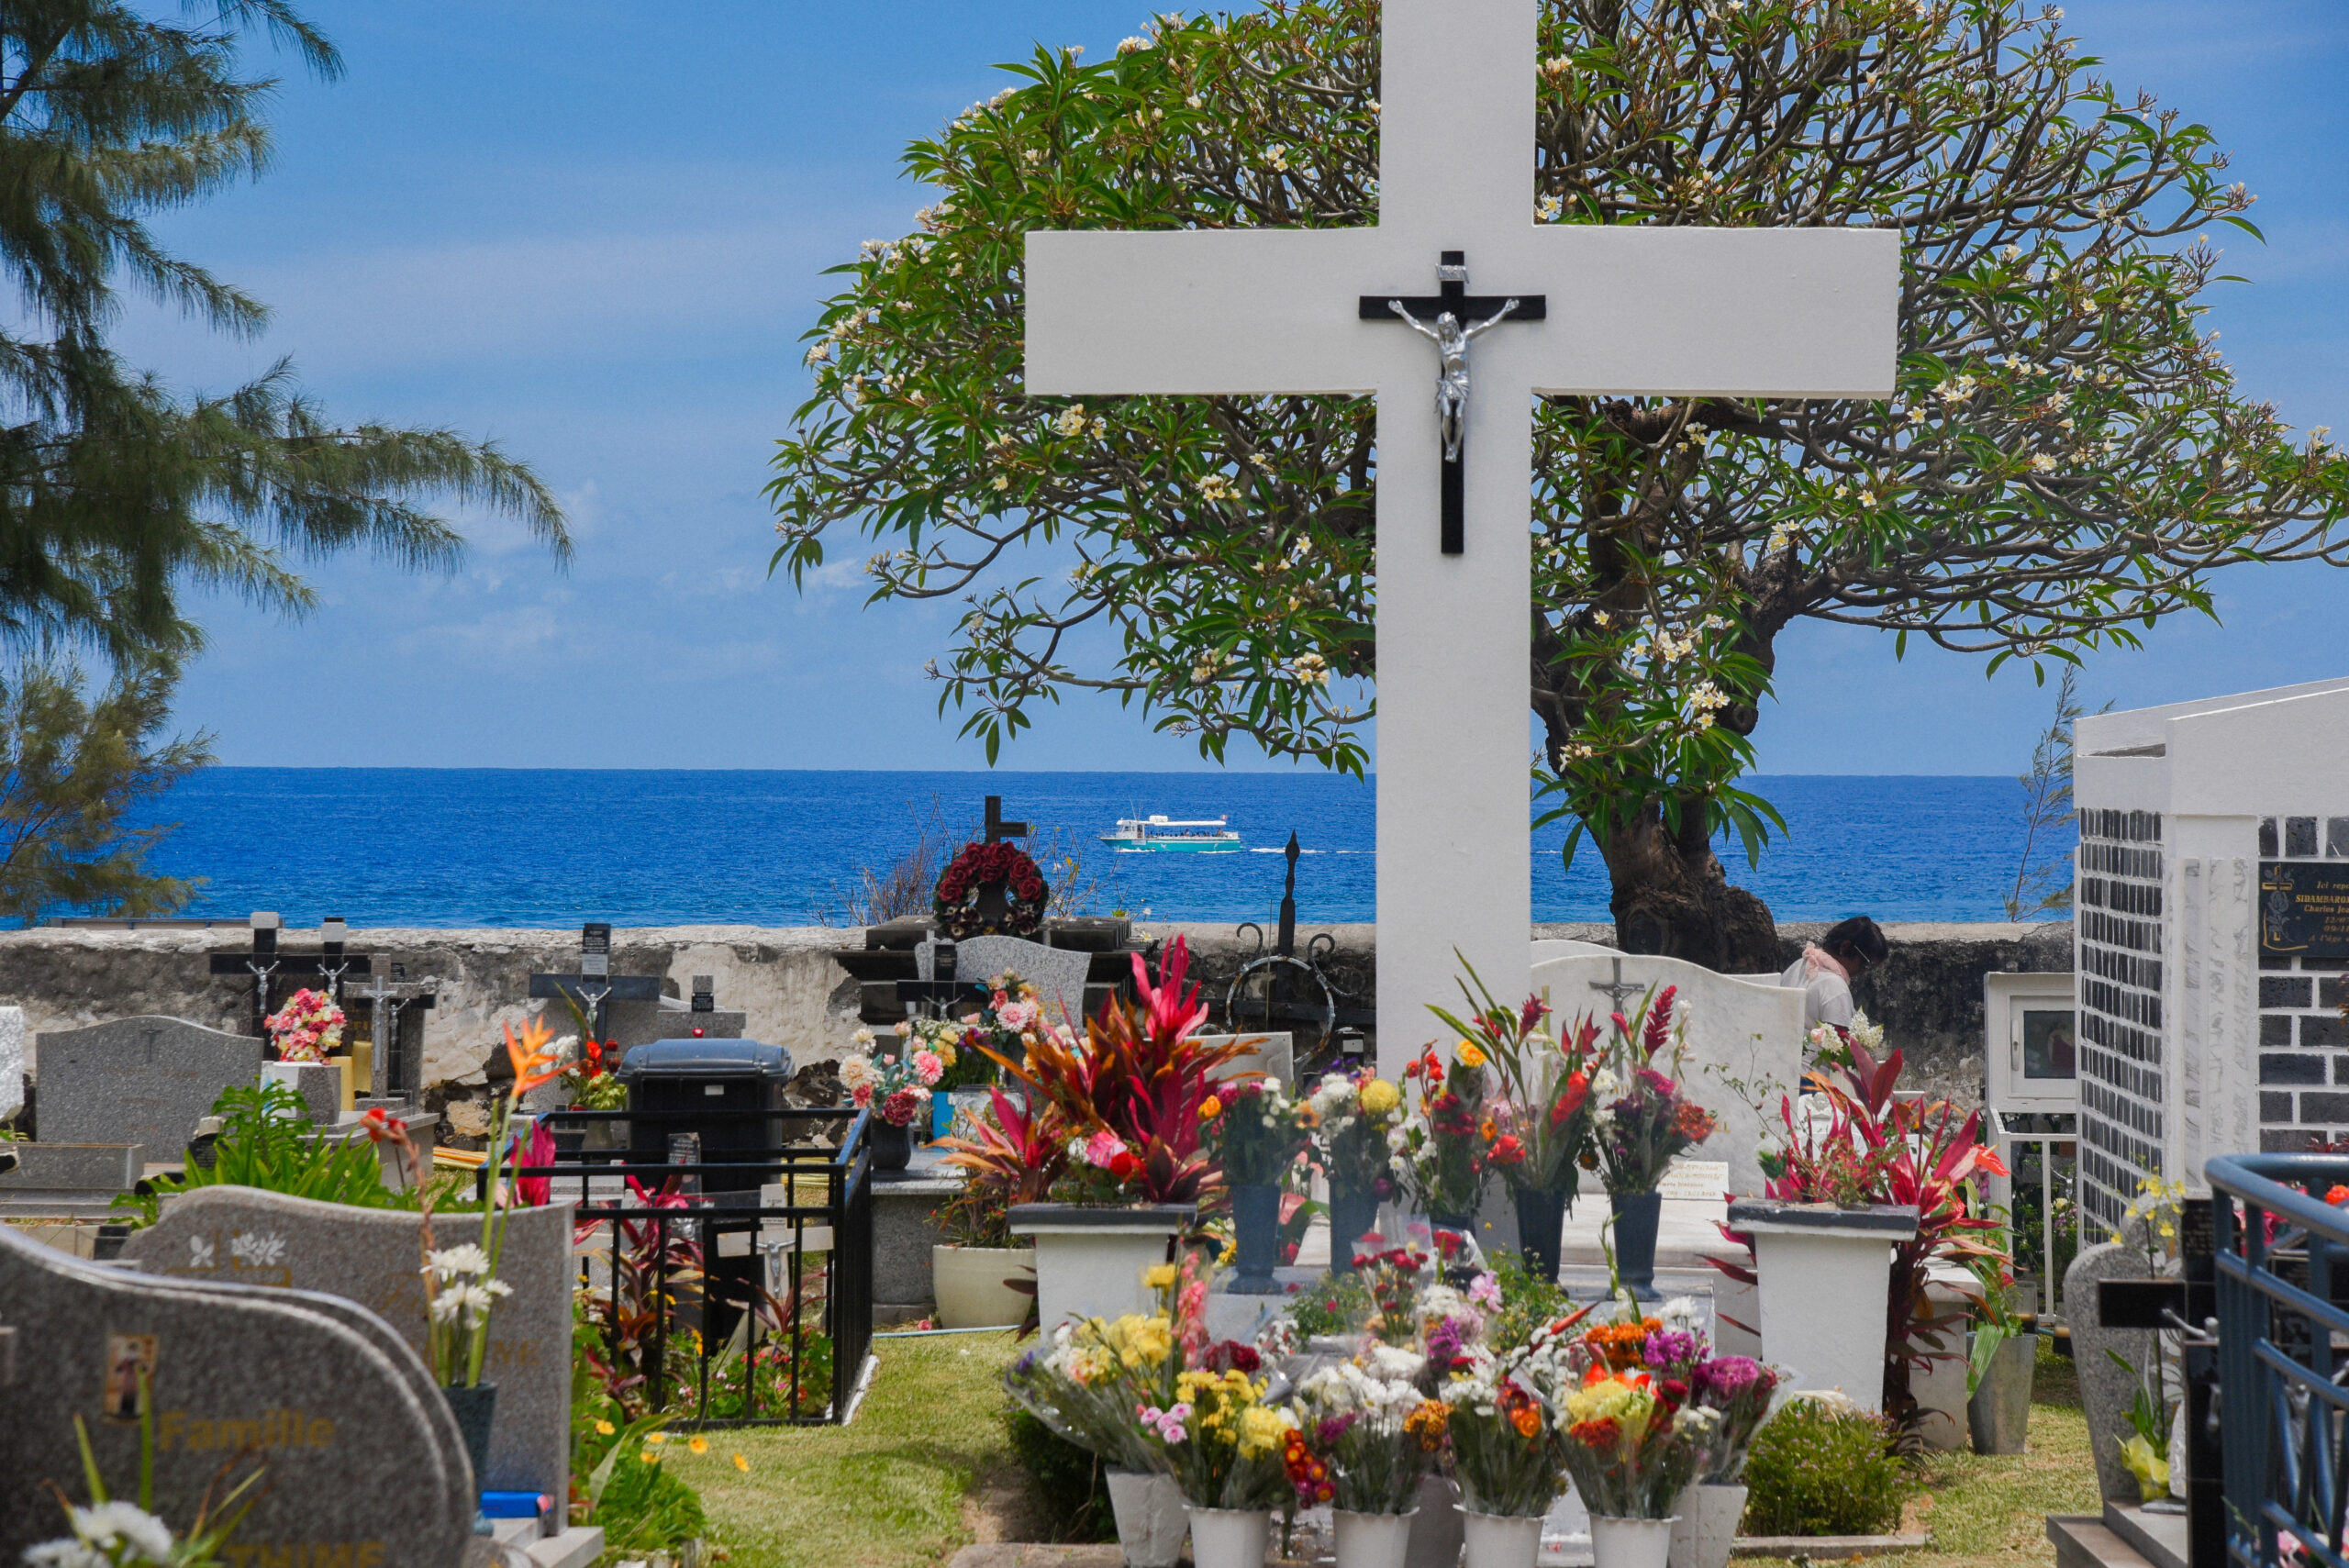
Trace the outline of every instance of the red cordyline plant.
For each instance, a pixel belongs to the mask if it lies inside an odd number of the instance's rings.
[[[1201,1152],[1200,1107],[1210,1095],[1209,1074],[1241,1053],[1240,1046],[1201,1047],[1194,1036],[1208,1014],[1197,985],[1185,986],[1190,954],[1180,936],[1170,945],[1154,984],[1142,956],[1134,955],[1134,1000],[1108,997],[1079,1040],[1065,1030],[1039,1031],[1023,1062],[1016,1062],[983,1045],[978,1048],[1029,1089],[1030,1116],[1048,1116],[1061,1148],[1108,1132],[1133,1156],[1130,1167],[1119,1162],[1119,1185],[1131,1188],[1140,1202],[1196,1203],[1211,1197],[1221,1185],[1219,1166]]]
[[[1969,1214],[1965,1184],[1975,1175],[2007,1173],[1995,1150],[1979,1140],[1980,1111],[1960,1118],[1948,1102],[1895,1097],[1904,1057],[1897,1049],[1881,1063],[1854,1041],[1850,1064],[1809,1075],[1808,1082],[1824,1096],[1830,1114],[1823,1129],[1808,1118],[1798,1126],[1792,1098],[1781,1095],[1786,1144],[1758,1156],[1765,1176],[1765,1195],[1783,1201],[1916,1207],[1920,1216],[1917,1233],[1895,1248],[1886,1309],[1887,1345],[1881,1408],[1905,1427],[1916,1418],[1910,1374],[1937,1360],[1963,1358],[1963,1313],[1937,1318],[1927,1293],[1930,1266],[1939,1260],[1970,1268],[1986,1262],[2005,1270],[2006,1253],[1974,1238],[2000,1229],[1998,1220]],[[1752,1268],[1712,1258],[1711,1264],[1735,1280],[1756,1283]],[[1751,1251],[1750,1238],[1723,1225],[1723,1234]]]

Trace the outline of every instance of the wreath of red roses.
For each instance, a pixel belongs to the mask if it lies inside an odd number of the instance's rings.
[[[1034,862],[1013,843],[969,843],[957,855],[940,878],[933,895],[934,913],[941,929],[957,940],[984,933],[1032,936],[1041,930],[1050,891]],[[975,895],[982,887],[1004,884],[1008,908],[1000,922],[991,922],[979,911]]]

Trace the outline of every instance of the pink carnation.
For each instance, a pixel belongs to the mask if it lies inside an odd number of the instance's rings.
[[[1106,1129],[1092,1134],[1085,1142],[1078,1155],[1085,1163],[1098,1169],[1108,1169],[1118,1155],[1127,1152],[1128,1145],[1116,1134]]]
[[[911,1060],[914,1071],[920,1083],[926,1086],[936,1084],[943,1073],[943,1062],[933,1051],[923,1050],[916,1051]]]
[[[1023,1031],[1032,1028],[1039,1020],[1041,1011],[1037,1004],[1021,1001],[1004,1002],[996,1010],[996,1018],[1001,1027],[1008,1030]]]
[[[870,1106],[872,1098],[873,1085],[867,1082],[857,1084],[852,1091],[852,1097],[854,1104],[861,1108]]]

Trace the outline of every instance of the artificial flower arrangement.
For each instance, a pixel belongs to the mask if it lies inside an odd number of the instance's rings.
[[[870,1030],[860,1029],[852,1038],[857,1049],[841,1058],[839,1077],[855,1106],[873,1109],[889,1125],[906,1128],[927,1110],[930,1088],[939,1082],[944,1067],[935,1051],[918,1048],[903,1056],[876,1058],[871,1052],[874,1039]]]
[[[1032,938],[1041,930],[1051,892],[1034,861],[1012,842],[966,843],[942,873],[933,892],[933,915],[940,929],[957,940],[990,933]],[[1006,905],[1000,917],[991,916],[981,907],[978,893],[987,886],[1001,886]]]
[[[1553,1011],[1545,995],[1531,996],[1516,1009],[1498,1003],[1471,966],[1460,984],[1470,1009],[1465,1020],[1442,1008],[1430,1009],[1456,1033],[1475,1040],[1476,1053],[1488,1060],[1501,1089],[1479,1126],[1487,1162],[1517,1193],[1542,1195],[1570,1205],[1577,1192],[1582,1158],[1591,1142],[1591,1075],[1598,1063],[1598,1026],[1586,1018],[1563,1040],[1544,1027]]]
[[[1465,1228],[1481,1204],[1491,1173],[1486,1133],[1486,1058],[1475,1042],[1463,1039],[1456,1047],[1449,1072],[1432,1045],[1405,1068],[1405,1079],[1417,1095],[1418,1104],[1388,1137],[1399,1184],[1406,1195],[1442,1228]]]
[[[1310,1141],[1310,1133],[1298,1107],[1277,1079],[1253,1077],[1219,1084],[1202,1105],[1201,1117],[1227,1188],[1279,1185]]]
[[[1591,1080],[1592,1095],[1599,1102],[1594,1127],[1594,1151],[1608,1193],[1613,1197],[1655,1193],[1671,1160],[1711,1135],[1717,1124],[1712,1114],[1688,1097],[1679,1080],[1686,1053],[1686,1019],[1673,1017],[1676,988],[1668,986],[1647,996],[1632,1017],[1619,1012],[1610,1016],[1611,1031]],[[1668,1072],[1656,1067],[1660,1057]]]
[[[265,1018],[264,1025],[283,1062],[320,1065],[340,1044],[346,1016],[326,994],[305,988],[295,993],[279,1011]]]
[[[1443,1403],[1431,1398],[1421,1389],[1430,1359],[1419,1351],[1374,1342],[1353,1359],[1314,1372],[1298,1385],[1296,1395],[1301,1446],[1330,1479],[1333,1506],[1343,1514],[1401,1515],[1415,1510],[1420,1477],[1443,1445],[1448,1413]]]
[[[977,1012],[964,1020],[967,1042],[972,1045],[986,1045],[1004,1057],[1021,1057],[1037,1034],[1047,1026],[1042,1003],[1038,988],[1014,972],[1006,971],[986,980],[987,998]],[[972,1065],[980,1069],[992,1069],[983,1055]]]

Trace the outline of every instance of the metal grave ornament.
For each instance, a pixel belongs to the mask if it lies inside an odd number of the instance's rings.
[[[1441,552],[1456,556],[1464,552],[1464,475],[1463,455],[1470,384],[1468,347],[1479,336],[1506,320],[1534,321],[1547,317],[1544,295],[1496,297],[1466,296],[1467,270],[1464,251],[1442,251],[1438,272],[1441,293],[1436,297],[1361,297],[1358,308],[1362,320],[1398,319],[1434,343],[1440,359],[1435,401],[1442,446]]]

